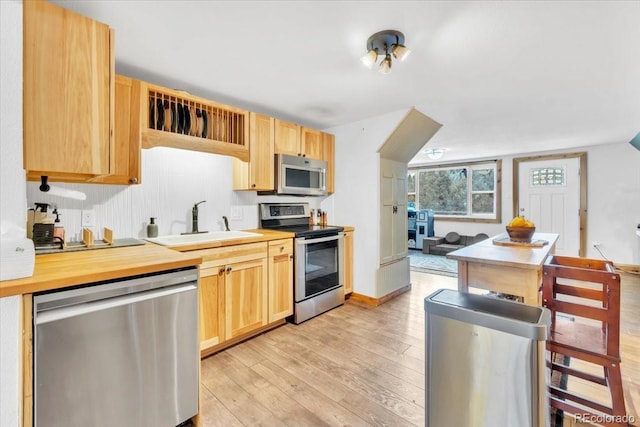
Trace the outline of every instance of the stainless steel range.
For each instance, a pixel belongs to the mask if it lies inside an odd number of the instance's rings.
[[[310,211],[308,203],[266,203],[259,206],[260,228],[273,229],[295,233],[294,261],[294,308],[293,323],[298,324],[344,303],[344,235],[342,227],[330,226],[319,226],[310,224]]]

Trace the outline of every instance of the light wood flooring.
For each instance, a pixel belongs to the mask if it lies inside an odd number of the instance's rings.
[[[348,301],[342,306],[299,325],[288,324],[202,360],[201,403],[201,425],[206,426],[405,426],[425,426],[424,395],[424,298],[439,288],[456,288],[456,278],[412,272],[412,290],[376,308]],[[640,400],[640,278],[626,273],[623,277],[622,318],[622,370],[628,412],[638,420]]]

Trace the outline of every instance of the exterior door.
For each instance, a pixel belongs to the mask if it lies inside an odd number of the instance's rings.
[[[518,202],[519,210],[518,215],[523,215],[536,224],[536,232],[558,233],[559,238],[556,244],[556,254],[568,256],[579,256],[580,248],[580,159],[576,157],[529,161],[519,163],[518,180]]]

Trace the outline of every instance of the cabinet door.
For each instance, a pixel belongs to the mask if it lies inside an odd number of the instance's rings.
[[[275,153],[288,154],[296,156],[302,155],[300,144],[300,126],[295,124],[275,119]]]
[[[113,151],[113,171],[111,175],[93,180],[94,182],[125,185],[141,183],[141,141],[139,123],[139,115],[133,113],[140,106],[140,82],[131,78],[116,74],[115,83],[115,99]]]
[[[333,194],[335,190],[334,184],[335,178],[334,179],[335,169],[335,139],[334,135],[326,133],[322,133],[322,159],[327,162],[326,183],[326,187],[329,194]]]
[[[226,265],[225,273],[225,339],[231,339],[237,337],[267,324],[267,258]]]
[[[24,117],[24,166],[27,171],[34,171],[42,174],[55,173],[84,174],[91,176],[111,174],[113,168],[111,147],[114,72],[113,49],[113,35],[108,26],[45,1],[24,1],[24,8],[24,53],[23,111]]]
[[[224,341],[224,292],[225,266],[203,269],[200,271],[199,293],[199,320],[200,350],[203,351],[216,345]]]
[[[353,231],[348,231],[350,232],[345,232],[344,239],[345,263],[344,261],[345,279],[344,290],[345,294],[353,292]]]
[[[407,189],[406,184],[407,164],[387,159],[380,159],[381,175],[381,207],[380,264],[384,264],[407,256],[407,240],[406,236],[407,222]]]
[[[293,243],[291,239],[270,242],[269,247],[269,286],[268,290],[269,310],[268,319],[269,323],[282,319],[293,314]]]
[[[316,159],[323,159],[322,141],[322,132],[312,129],[303,127],[301,131],[301,150],[304,157]]]
[[[235,158],[233,160],[233,190],[242,190],[269,191],[274,189],[274,154],[275,120],[270,117],[254,113],[250,113],[249,118],[249,144],[250,148],[249,152],[250,156],[249,162],[244,162]]]

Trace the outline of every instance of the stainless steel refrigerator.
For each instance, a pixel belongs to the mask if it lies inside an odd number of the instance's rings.
[[[549,426],[547,393],[546,389],[545,344],[550,323],[550,312],[546,309],[488,296],[471,294],[445,289],[440,289],[424,299],[426,346],[425,393],[426,426],[435,427],[455,426],[461,427],[518,426]]]

